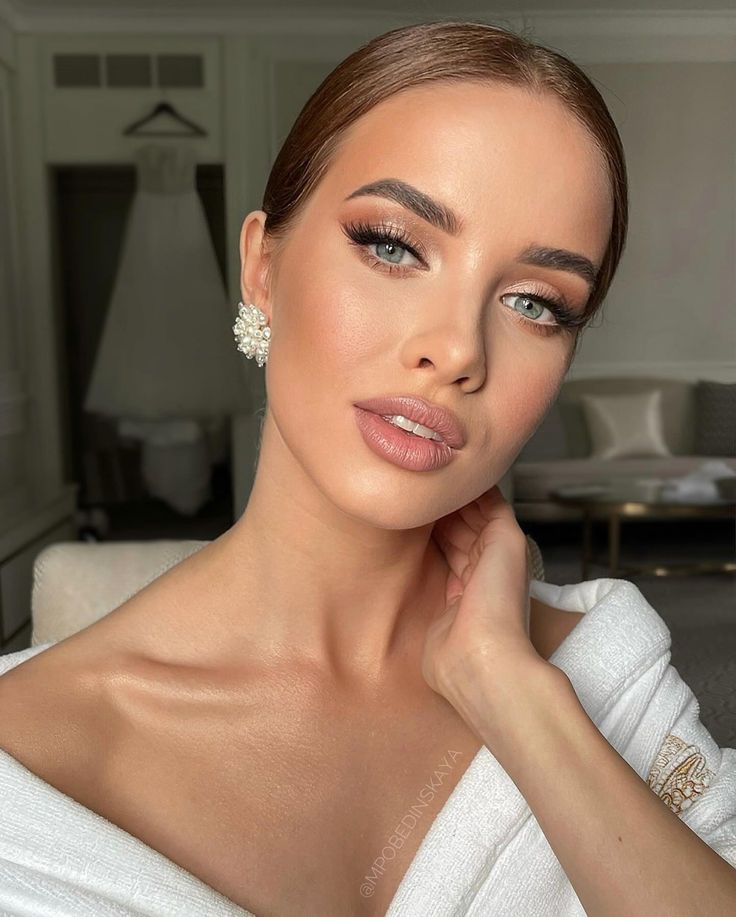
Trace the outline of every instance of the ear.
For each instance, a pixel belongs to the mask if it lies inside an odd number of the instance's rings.
[[[239,248],[241,261],[240,284],[241,297],[244,303],[254,303],[270,318],[271,313],[270,290],[269,282],[271,255],[268,249],[265,227],[266,213],[260,209],[249,213],[242,224],[239,242]]]

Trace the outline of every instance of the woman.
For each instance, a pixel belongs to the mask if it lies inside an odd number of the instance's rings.
[[[234,526],[98,622],[64,641],[13,654],[0,683],[4,830],[0,850],[0,902],[11,914],[198,914],[315,915],[724,914],[736,900],[736,750],[719,748],[698,719],[697,702],[669,663],[669,631],[635,586],[622,580],[600,579],[560,587],[530,579],[525,538],[496,485],[554,401],[584,329],[606,296],[624,245],[627,218],[625,166],[618,134],[598,91],[571,61],[500,28],[473,22],[429,22],[380,35],[337,66],[307,102],[273,165],[262,205],[241,226],[241,318],[234,328],[239,347],[265,367],[268,398],[256,479],[246,510]]]

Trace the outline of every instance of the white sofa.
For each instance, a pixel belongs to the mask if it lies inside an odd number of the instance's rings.
[[[708,456],[694,454],[695,406],[695,383],[689,380],[653,377],[601,377],[569,380],[563,383],[558,398],[538,428],[519,454],[511,469],[513,504],[517,520],[522,521],[580,519],[580,510],[549,501],[550,490],[561,485],[602,482],[615,478],[657,477],[666,478],[685,475],[707,460]],[[581,394],[634,394],[655,387],[662,389],[663,435],[672,455],[666,456],[608,459],[590,459],[591,443],[580,399]],[[725,462],[736,471],[736,458],[712,456]]]

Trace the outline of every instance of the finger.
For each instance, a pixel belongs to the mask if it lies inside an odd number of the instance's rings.
[[[484,516],[490,513],[497,513],[504,504],[508,505],[497,484],[496,484],[480,495],[476,501]]]
[[[484,519],[486,524],[496,520],[515,525],[518,527],[518,521],[511,505],[502,494],[498,485],[495,485],[477,499],[477,503]]]
[[[444,539],[452,544],[468,553],[479,534],[465,522],[458,512],[454,512],[451,517],[447,517],[435,525],[435,531],[439,531]]]
[[[462,508],[463,515],[467,517],[467,521],[480,531],[502,511],[502,505],[506,502],[497,485],[495,485]]]
[[[433,536],[442,551],[453,574],[460,580],[464,571],[468,564],[468,551],[457,546],[445,538],[442,532],[434,531]]]
[[[477,501],[472,501],[458,510],[463,520],[472,528],[476,535],[480,533],[487,523],[487,521]]]

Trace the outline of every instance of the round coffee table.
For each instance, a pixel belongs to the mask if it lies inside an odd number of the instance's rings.
[[[729,499],[694,499],[683,500],[663,495],[660,487],[650,482],[633,480],[598,484],[560,487],[551,492],[550,498],[556,502],[581,509],[583,514],[582,580],[587,580],[589,565],[604,562],[593,556],[592,519],[606,519],[608,523],[608,554],[607,563],[610,576],[633,573],[649,573],[659,576],[713,572],[736,572],[736,561],[665,564],[627,564],[623,568],[620,563],[621,521],[628,518],[736,518],[736,501]]]

